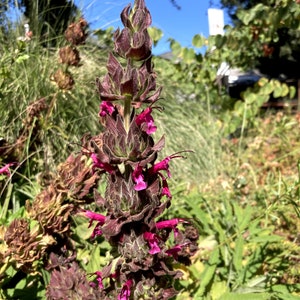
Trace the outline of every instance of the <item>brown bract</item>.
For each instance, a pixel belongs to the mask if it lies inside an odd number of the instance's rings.
[[[87,24],[86,20],[84,18],[80,18],[77,22],[70,24],[65,32],[65,36],[66,40],[70,42],[73,46],[84,44],[87,37],[87,33],[85,31]]]
[[[75,47],[67,46],[66,47],[60,48],[59,51],[59,58],[60,58],[59,62],[63,64],[66,64],[72,66],[79,66],[80,58],[79,52]]]
[[[59,88],[64,90],[68,90],[72,89],[75,83],[72,75],[68,72],[64,72],[63,70],[59,69],[51,76],[51,80],[55,81]]]
[[[33,229],[29,227],[29,222],[24,219],[15,219],[9,226],[5,234],[4,239],[7,245],[7,250],[4,256],[9,257],[12,262],[15,262],[17,268],[21,269],[25,272],[31,272],[33,263],[41,258],[49,246],[55,244],[55,240],[50,235],[44,235],[40,234],[38,226]]]
[[[144,103],[153,103],[158,100],[161,92],[161,88],[156,89],[156,75],[153,70],[153,67],[151,62],[151,58],[147,59],[139,68],[134,68],[128,64],[125,69],[122,66],[113,54],[110,54],[107,65],[108,74],[101,80],[97,78],[96,82],[97,88],[102,101],[108,101],[125,100],[128,98],[132,99],[132,106],[138,108]]]

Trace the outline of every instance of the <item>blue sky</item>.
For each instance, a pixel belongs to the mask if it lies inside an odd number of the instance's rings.
[[[208,21],[207,10],[209,7],[213,8],[217,8],[217,0],[213,1],[215,5],[210,7],[210,0],[175,0],[181,6],[181,10],[177,10],[171,3],[169,0],[146,0],[146,4],[150,11],[152,16],[152,25],[159,28],[163,31],[164,35],[163,39],[159,43],[157,47],[153,50],[154,54],[160,54],[169,51],[167,40],[172,37],[183,45],[181,46],[191,46],[192,37],[196,34],[201,34],[208,37]],[[110,26],[116,27],[122,27],[119,15],[123,8],[129,3],[133,3],[133,0],[78,0],[74,2],[83,10],[84,16],[91,25],[93,29],[99,28],[104,29]],[[225,16],[225,23],[229,20]]]

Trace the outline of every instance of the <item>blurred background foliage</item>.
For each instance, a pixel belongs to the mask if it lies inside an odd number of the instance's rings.
[[[176,266],[185,273],[177,288],[181,291],[177,299],[257,299],[300,299],[299,238],[299,185],[300,119],[298,111],[289,106],[291,99],[298,100],[297,87],[288,83],[287,79],[299,80],[299,50],[300,4],[294,0],[250,1],[221,0],[223,7],[229,10],[233,24],[227,27],[224,36],[194,36],[192,49],[183,47],[175,40],[170,40],[171,54],[167,59],[162,56],[154,57],[158,85],[163,86],[161,104],[163,112],[155,110],[154,117],[159,130],[155,135],[155,140],[165,133],[167,144],[161,156],[166,156],[181,150],[192,150],[185,159],[171,161],[173,205],[167,216],[192,219],[200,231],[199,250],[190,267]],[[81,138],[85,133],[98,134],[101,130],[98,115],[100,100],[95,89],[95,79],[104,75],[108,52],[112,47],[113,27],[106,30],[89,30],[89,37],[85,44],[78,47],[81,58],[80,66],[67,68],[74,78],[75,86],[68,90],[60,90],[51,78],[60,65],[58,58],[59,47],[66,45],[63,33],[68,25],[80,16],[80,12],[72,1],[22,1],[1,1],[0,62],[0,167],[10,162],[19,162],[10,177],[0,174],[1,240],[9,223],[15,218],[25,217],[24,207],[26,200],[32,201],[47,183],[47,179],[70,154],[79,151]],[[20,271],[11,266],[6,269],[1,266],[1,298],[6,299],[41,299],[45,298],[44,290],[48,271],[41,269],[39,274],[20,275]],[[74,217],[71,221],[81,266],[88,272],[93,272],[95,266],[104,265],[109,246],[104,242],[95,249],[90,239],[85,220]],[[257,83],[241,92],[238,97],[232,98],[217,74],[222,61],[242,70],[257,69],[264,75]],[[16,5],[24,10],[24,20],[11,20],[7,14],[8,7]],[[263,109],[265,103],[279,100],[285,103],[281,110]],[[155,44],[163,34],[158,28],[151,28],[150,32]],[[37,112],[32,114],[31,106],[36,100],[46,104]],[[24,33],[24,24],[28,21],[33,34],[28,40]],[[181,6],[179,0],[174,4]]]

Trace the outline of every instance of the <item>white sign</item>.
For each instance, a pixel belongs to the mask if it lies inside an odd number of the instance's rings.
[[[224,14],[223,10],[219,9],[209,8],[208,11],[209,32],[210,35],[215,35],[219,34],[223,35],[224,33]]]

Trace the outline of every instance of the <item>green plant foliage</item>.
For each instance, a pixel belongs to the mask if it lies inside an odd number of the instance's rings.
[[[243,92],[238,99],[231,99],[218,80],[217,72],[222,61],[245,70],[255,67],[258,59],[265,55],[264,46],[280,41],[279,29],[289,28],[289,32],[295,34],[299,29],[300,5],[293,0],[272,0],[269,5],[261,3],[248,10],[242,9],[237,11],[238,21],[236,27],[227,26],[225,35],[204,37],[199,34],[194,37],[192,43],[195,48],[182,47],[176,40],[170,40],[173,58],[169,60],[158,57],[153,57],[158,80],[157,84],[163,87],[160,104],[163,114],[158,110],[153,111],[158,129],[157,136],[165,135],[169,137],[165,148],[161,155],[165,157],[182,149],[192,150],[184,159],[174,160],[169,170],[177,176],[169,183],[173,190],[172,208],[165,217],[186,219],[198,228],[200,235],[198,243],[199,248],[189,268],[179,264],[175,267],[185,274],[176,287],[180,292],[176,300],[193,299],[215,300],[238,299],[271,299],[294,300],[300,297],[299,273],[300,187],[300,165],[298,161],[300,152],[299,114],[289,114],[288,110],[263,115],[260,107],[272,99],[288,102],[296,97],[296,88],[276,79],[264,77]],[[50,79],[59,66],[56,50],[41,47],[38,37],[33,37],[29,43],[17,40],[20,30],[17,26],[10,33],[8,40],[0,46],[0,151],[5,141],[13,144],[23,131],[28,109],[33,101],[45,98],[48,106],[41,116],[34,119],[21,152],[19,164],[11,168],[11,175],[0,174],[0,249],[5,249],[3,238],[6,228],[13,220],[26,217],[25,204],[31,202],[57,171],[56,163],[64,161],[70,151],[77,153],[81,137],[87,132],[93,134],[100,133],[102,125],[98,123],[99,100],[95,92],[95,78],[104,75],[107,52],[112,43],[113,29],[97,31],[93,39],[79,47],[82,61],[79,69],[71,68],[75,81],[74,89],[61,92]],[[41,261],[37,261],[38,276],[26,275],[6,263],[0,265],[1,274],[0,299],[45,299],[45,288],[50,279],[48,271],[40,268]],[[76,248],[79,265],[87,272],[92,272],[99,266],[105,266],[113,254],[108,243],[100,239],[97,246],[89,238],[92,228],[88,229],[85,219],[75,215],[72,219],[72,240]],[[148,32],[156,44],[164,34],[161,30],[151,27]],[[0,156],[0,169],[7,162]],[[39,136],[35,135],[34,128],[39,128]],[[296,50],[296,39],[290,47]],[[59,37],[56,45],[64,45]],[[30,225],[33,229],[37,224],[33,221]],[[106,193],[100,185],[101,194]]]

